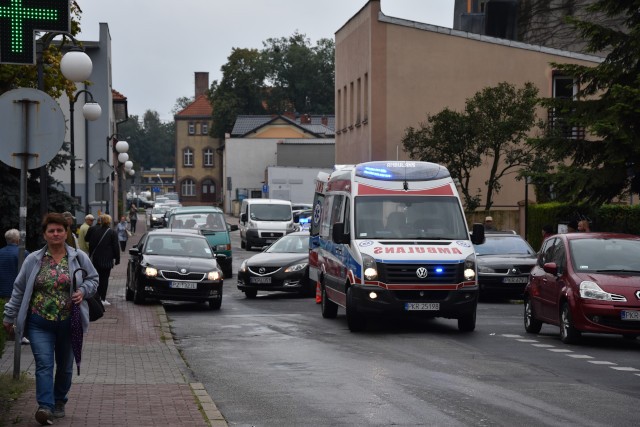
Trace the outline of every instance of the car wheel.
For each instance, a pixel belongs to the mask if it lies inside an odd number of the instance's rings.
[[[458,328],[460,332],[471,332],[475,330],[476,322],[476,307],[472,312],[464,315],[458,318]]]
[[[326,287],[322,283],[322,295],[321,310],[323,318],[328,318],[332,319],[337,317],[338,305],[334,302],[328,299],[326,292]]]
[[[242,249],[245,249],[246,247],[245,241],[241,239],[241,241],[240,245]]]
[[[134,304],[142,304],[144,303],[146,298],[145,297],[144,291],[140,288],[141,284],[138,284],[134,289],[133,300]]]
[[[255,299],[257,295],[257,290],[253,289],[249,289],[251,290],[245,290],[244,292],[247,299]]]
[[[249,251],[251,250],[252,246],[248,237],[247,238],[245,245],[246,250]]]
[[[358,312],[352,288],[350,286],[347,290],[346,303],[346,314],[348,327],[351,332],[359,332],[363,331],[366,327],[367,321],[363,314]]]
[[[566,344],[572,344],[577,342],[581,338],[581,333],[573,325],[572,316],[570,310],[569,304],[565,302],[562,307],[561,315],[560,330],[560,337],[562,342]]]
[[[221,307],[222,299],[221,297],[219,298],[213,298],[208,300],[209,309],[212,310],[219,310]]]
[[[525,298],[524,303],[524,324],[526,332],[534,334],[538,334],[540,331],[542,326],[542,322],[536,319],[533,312],[532,304],[529,298]]]

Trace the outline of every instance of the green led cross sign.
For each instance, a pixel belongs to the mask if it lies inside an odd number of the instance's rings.
[[[0,63],[35,64],[35,31],[70,32],[70,13],[69,0],[0,0]]]

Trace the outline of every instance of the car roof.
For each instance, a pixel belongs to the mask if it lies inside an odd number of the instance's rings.
[[[550,237],[560,236],[564,236],[568,240],[591,239],[614,239],[612,238],[625,239],[636,240],[640,239],[640,236],[631,234],[608,232],[573,232],[571,233],[560,233]]]
[[[282,237],[291,236],[309,236],[309,231],[307,230],[302,230],[304,231],[299,231],[290,233]]]
[[[196,212],[203,213],[223,213],[223,211],[219,208],[211,206],[183,206],[179,207],[176,207],[172,213],[192,213]]]

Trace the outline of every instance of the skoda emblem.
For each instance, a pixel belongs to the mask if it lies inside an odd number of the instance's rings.
[[[422,278],[423,279],[427,277],[428,276],[428,272],[426,268],[422,267],[421,267],[416,270],[416,274],[418,278]]]
[[[180,273],[184,274],[188,271],[184,268],[181,268],[180,271]]]
[[[260,267],[258,271],[260,274],[264,274],[265,273],[265,269],[264,267]]]
[[[518,272],[519,271],[515,268],[512,268],[511,273],[513,274],[517,274]]]

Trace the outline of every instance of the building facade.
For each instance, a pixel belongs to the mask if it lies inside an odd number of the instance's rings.
[[[600,58],[475,34],[387,16],[382,12],[380,0],[371,0],[336,33],[336,163],[356,163],[373,160],[408,160],[401,141],[408,127],[419,127],[429,114],[436,114],[446,108],[463,112],[466,100],[484,88],[507,82],[521,88],[527,81],[536,85],[541,97],[551,97],[558,86],[555,81],[562,76],[555,74],[551,62],[591,65],[598,63]],[[524,199],[524,184],[512,175],[501,181],[502,189],[493,199],[495,209],[518,209],[518,203]],[[485,161],[485,166],[474,170],[470,188],[478,188],[484,203],[486,191],[485,181],[489,178],[489,163]],[[548,111],[540,109],[537,117],[546,119]],[[534,188],[529,188],[530,201],[534,199]]]
[[[175,185],[182,205],[213,205],[220,206],[222,202],[222,180],[223,174],[221,143],[219,139],[209,136],[212,123],[212,107],[206,95],[209,83],[207,72],[195,72],[195,97],[193,102],[174,116],[176,127],[176,178]]]

